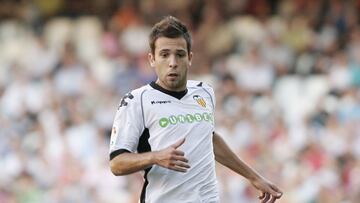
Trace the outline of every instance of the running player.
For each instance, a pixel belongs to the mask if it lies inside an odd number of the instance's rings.
[[[139,202],[154,203],[204,203],[220,202],[215,170],[215,160],[249,180],[252,185],[263,193],[259,198],[263,202],[272,202],[281,197],[282,193],[274,184],[264,178],[234,154],[223,140],[216,132],[214,126],[215,96],[212,88],[203,82],[187,80],[187,73],[192,61],[193,54],[191,50],[191,37],[185,25],[172,16],[168,16],[154,26],[150,35],[150,44],[151,52],[148,56],[151,67],[155,69],[158,79],[154,82],[128,93],[121,101],[114,121],[110,146],[110,159],[111,171],[116,175],[125,175],[144,170],[145,181]]]

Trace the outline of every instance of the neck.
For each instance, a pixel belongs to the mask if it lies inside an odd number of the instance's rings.
[[[184,97],[187,93],[188,90],[187,89],[180,91],[168,90],[164,88],[155,82],[151,82],[150,85],[152,87],[155,89],[160,91],[164,93],[174,97],[178,99],[180,99]]]
[[[185,81],[184,85],[174,88],[170,88],[167,86],[162,82],[158,79],[157,79],[155,83],[164,89],[170,91],[178,92],[185,91],[187,89],[186,87],[186,83]]]

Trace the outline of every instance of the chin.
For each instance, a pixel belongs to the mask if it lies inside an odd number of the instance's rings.
[[[176,89],[180,87],[178,83],[176,83],[170,82],[169,85],[169,87],[173,88],[171,89]]]
[[[179,82],[180,81],[169,81],[168,83],[168,87],[170,87],[172,89],[176,89],[181,88],[181,86]]]

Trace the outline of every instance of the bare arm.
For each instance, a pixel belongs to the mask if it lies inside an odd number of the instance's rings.
[[[262,195],[259,197],[263,202],[267,202],[271,197],[270,203],[281,197],[282,193],[276,186],[264,178],[253,169],[240,159],[229,147],[221,137],[215,132],[213,136],[213,140],[214,152],[216,161],[220,163],[235,172],[249,180],[254,187],[261,191],[262,191]]]
[[[213,136],[213,141],[215,158],[217,162],[218,162],[242,176],[249,180],[253,180],[260,176],[258,173],[240,159],[229,147],[222,138],[221,136],[220,136],[215,132]]]
[[[141,154],[134,153],[124,152],[111,160],[110,163],[111,170],[114,175],[126,175],[151,167],[155,162],[154,156],[154,152],[141,153]]]
[[[188,160],[184,156],[184,152],[176,149],[182,145],[186,140],[183,138],[167,148],[159,151],[149,152],[137,154],[138,153],[123,153],[117,156],[110,161],[111,172],[115,175],[125,175],[140,171],[150,167],[155,164],[171,170],[182,172],[186,172],[186,170],[191,167],[187,164]]]

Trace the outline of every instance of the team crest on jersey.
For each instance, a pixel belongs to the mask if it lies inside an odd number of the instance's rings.
[[[204,99],[205,98],[203,98],[199,95],[194,95],[193,98],[198,104],[205,108],[206,107],[206,103]]]

